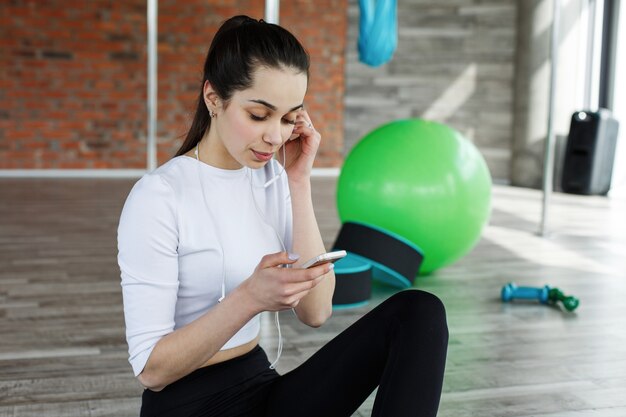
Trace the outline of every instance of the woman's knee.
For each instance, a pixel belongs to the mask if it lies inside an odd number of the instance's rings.
[[[394,295],[388,300],[396,306],[396,313],[402,321],[406,321],[414,324],[420,326],[424,325],[434,330],[438,330],[447,336],[447,326],[445,306],[441,300],[433,294],[419,290],[405,290]]]

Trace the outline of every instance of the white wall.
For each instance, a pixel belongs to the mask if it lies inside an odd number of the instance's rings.
[[[620,123],[615,162],[612,180],[612,188],[609,194],[612,198],[626,199],[626,4],[622,2],[620,13],[617,48],[616,71],[615,92],[614,115]]]
[[[494,179],[507,181],[509,176],[512,133],[513,88],[515,65],[517,0],[402,0],[398,2],[398,46],[393,58],[389,63],[376,68],[369,67],[359,62],[356,48],[360,14],[357,0],[349,0],[349,26],[346,53],[346,79],[344,128],[346,154],[366,134],[382,124],[399,119],[416,117],[437,121],[453,127],[472,140],[485,158]]]

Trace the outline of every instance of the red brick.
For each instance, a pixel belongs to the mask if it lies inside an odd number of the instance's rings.
[[[80,146],[80,142],[64,142],[61,144],[61,148],[66,150],[75,149],[79,149],[81,145]]]
[[[49,128],[51,124],[49,121],[43,120],[26,120],[21,123],[21,127],[28,130],[35,129]]]
[[[19,141],[25,143],[29,143],[29,141],[33,140],[37,137],[33,131],[25,130],[21,130],[5,129],[5,138],[10,141]]]
[[[46,142],[42,142],[28,141],[30,142],[26,142],[22,143],[22,147],[25,149],[45,149],[49,147],[49,144]]]

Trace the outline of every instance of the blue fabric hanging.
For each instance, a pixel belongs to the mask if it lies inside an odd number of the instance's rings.
[[[391,59],[397,46],[397,0],[359,0],[360,8],[360,22],[358,46],[360,61],[371,66],[376,67],[386,63]]]

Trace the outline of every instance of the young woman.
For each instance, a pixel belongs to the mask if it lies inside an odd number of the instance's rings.
[[[279,376],[259,345],[259,313],[292,309],[303,323],[318,328],[331,316],[335,278],[330,263],[303,270],[299,264],[325,251],[312,207],[310,175],[321,138],[303,104],[308,85],[309,57],[297,39],[282,27],[238,15],[226,21],[215,35],[207,56],[197,110],[189,132],[177,156],[136,183],[128,197],[119,223],[118,242],[130,363],[144,389],[141,416],[314,416],[319,417],[350,416],[378,386],[373,416],[436,416],[442,387],[448,336],[444,309],[437,297],[417,290],[403,291],[393,296],[358,321],[292,372]]]

